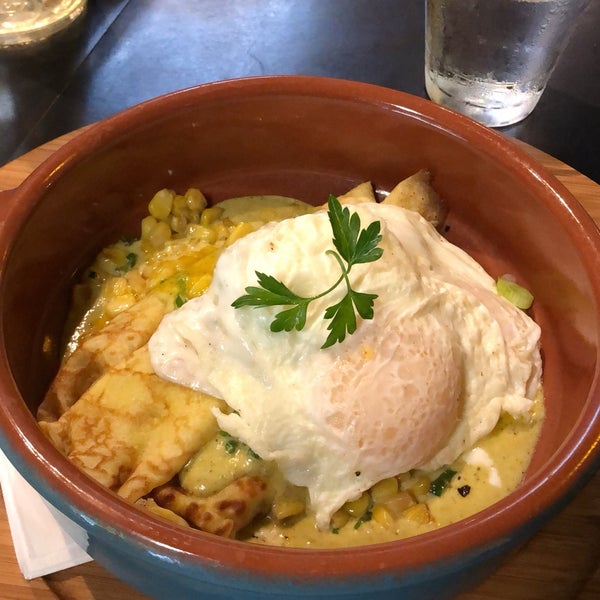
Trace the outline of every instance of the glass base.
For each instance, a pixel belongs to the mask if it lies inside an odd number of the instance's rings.
[[[441,105],[461,113],[489,127],[503,127],[522,121],[530,114],[540,99],[543,90],[522,84],[510,82],[500,82],[469,79],[457,76],[444,76],[426,69],[425,75],[426,91],[431,100]]]
[[[60,31],[69,25],[83,13],[86,7],[86,0],[0,0],[0,47],[26,45],[39,42]]]

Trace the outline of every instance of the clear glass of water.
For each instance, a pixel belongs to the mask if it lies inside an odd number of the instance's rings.
[[[63,29],[70,24],[83,13],[86,7],[86,0],[0,0],[0,47],[4,47],[25,45],[41,41]]]
[[[427,0],[426,21],[425,77],[427,93],[433,101],[462,113],[488,126],[499,127],[519,122],[532,112],[543,92],[553,69],[573,29],[573,24],[589,0]]]

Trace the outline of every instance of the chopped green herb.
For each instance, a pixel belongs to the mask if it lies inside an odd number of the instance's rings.
[[[130,270],[135,266],[137,262],[137,257],[136,253],[130,252],[125,256],[126,262],[122,265],[120,265],[117,269],[118,272],[124,273]]]
[[[137,255],[132,252],[127,254],[126,258],[129,269],[131,269],[136,266],[137,260]]]
[[[456,473],[457,472],[451,469],[447,469],[441,473],[435,480],[431,482],[429,492],[437,496],[441,496],[444,491],[450,483]]]
[[[261,460],[261,457],[249,447],[247,446],[246,446],[248,453],[251,457],[257,459],[257,460]]]
[[[180,273],[176,280],[178,290],[178,294],[175,298],[175,307],[180,308],[187,300],[187,277],[184,273]]]
[[[364,523],[370,521],[372,518],[372,512],[371,508],[370,508],[365,511],[365,512],[356,522],[354,526],[355,530],[359,529]]]
[[[228,454],[233,454],[237,450],[239,446],[239,442],[237,440],[233,439],[228,439],[225,443],[225,449]]]
[[[258,286],[245,287],[246,294],[236,299],[232,304],[235,309],[247,306],[258,308],[269,306],[289,306],[291,307],[276,314],[269,328],[274,332],[302,330],[306,323],[308,306],[312,301],[325,296],[345,281],[347,292],[341,301],[325,309],[324,318],[331,320],[327,328],[330,333],[321,348],[326,348],[344,340],[347,334],[354,334],[357,324],[355,309],[363,319],[373,319],[373,304],[378,295],[360,292],[352,289],[349,279],[351,268],[356,264],[374,262],[382,256],[383,250],[377,246],[381,240],[379,221],[372,222],[366,229],[361,229],[360,219],[357,213],[351,213],[347,207],[343,208],[337,198],[330,196],[328,202],[328,215],[333,234],[333,243],[337,251],[331,250],[325,251],[336,259],[342,272],[337,281],[330,287],[321,293],[311,297],[303,297],[296,294],[283,283],[271,276],[257,271]]]
[[[331,531],[332,534],[337,534],[335,535],[339,534],[339,528],[335,527],[336,528],[332,528]]]
[[[219,435],[224,438],[224,443],[225,451],[229,454],[234,454],[239,447],[240,443],[237,439],[233,437],[228,433],[224,431],[219,431]]]
[[[245,449],[249,456],[258,460],[261,460],[260,456],[256,453],[249,447],[245,444],[225,431],[220,430],[218,433],[220,436],[224,438],[224,447],[225,451],[229,454],[233,454],[241,449]]]

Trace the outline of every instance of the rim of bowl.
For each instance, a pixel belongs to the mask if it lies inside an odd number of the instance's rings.
[[[12,379],[0,381],[0,393],[5,401],[0,407],[0,418],[14,445],[4,442],[6,454],[40,492],[70,517],[84,526],[92,523],[107,535],[128,536],[135,545],[163,554],[175,554],[182,562],[217,561],[219,565],[250,573],[287,575],[308,578],[328,577],[344,574],[382,573],[417,567],[470,552],[474,548],[493,545],[521,530],[535,519],[542,520],[557,511],[600,465],[600,367],[596,364],[595,374],[586,409],[566,441],[546,463],[552,468],[541,468],[514,492],[476,515],[429,533],[382,544],[332,549],[281,548],[225,539],[167,523],[132,506],[84,474],[59,453],[45,437],[21,397]],[[281,94],[333,98],[380,106],[382,110],[398,111],[475,145],[510,170],[525,177],[554,212],[569,217],[563,221],[572,238],[576,236],[596,300],[600,301],[600,270],[594,267],[600,263],[600,235],[592,219],[569,191],[523,150],[501,134],[428,100],[377,85],[322,77],[283,75],[241,78],[209,83],[169,93],[138,104],[90,126],[51,155],[15,190],[15,205],[9,217],[15,221],[10,231],[16,233],[21,222],[33,207],[31,203],[18,204],[19,197],[36,196],[56,179],[108,142],[118,138],[171,110],[182,109],[207,99],[236,96]],[[9,372],[7,358],[1,348],[2,360]],[[316,566],[310,559],[317,557]]]

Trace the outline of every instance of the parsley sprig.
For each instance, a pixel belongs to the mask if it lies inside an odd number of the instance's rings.
[[[347,207],[342,207],[338,199],[331,195],[328,200],[328,215],[333,235],[332,240],[336,250],[330,249],[325,253],[333,256],[340,266],[341,274],[337,281],[324,291],[314,296],[306,297],[298,295],[291,290],[282,282],[272,276],[256,271],[258,286],[245,287],[246,294],[239,297],[231,304],[235,308],[246,307],[291,306],[276,314],[270,325],[270,330],[274,332],[302,330],[306,323],[308,306],[314,301],[329,294],[343,282],[346,286],[346,294],[339,302],[325,309],[324,318],[330,320],[327,327],[329,334],[321,348],[326,348],[344,340],[347,334],[353,334],[357,326],[356,310],[362,319],[372,319],[374,314],[373,304],[378,295],[356,291],[352,288],[349,277],[353,265],[377,261],[382,255],[384,250],[377,246],[382,238],[380,231],[380,221],[374,221],[361,230],[360,216],[355,212],[351,214]]]

